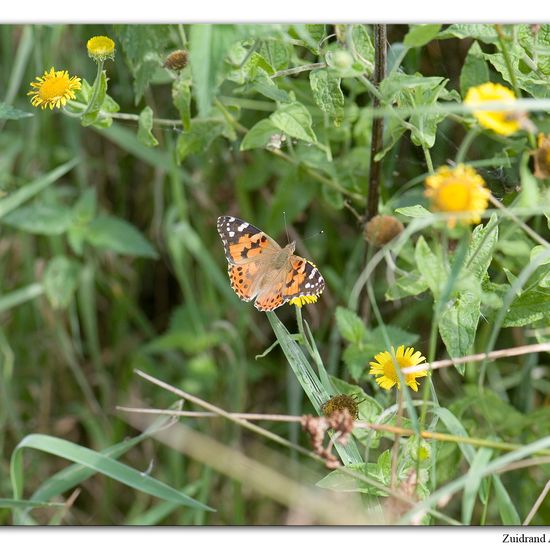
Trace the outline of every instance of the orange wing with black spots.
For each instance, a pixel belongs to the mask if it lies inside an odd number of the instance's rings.
[[[259,269],[255,262],[242,265],[235,265],[229,264],[228,270],[231,286],[239,298],[244,301],[251,301],[255,296],[254,287],[255,275]]]
[[[277,308],[287,301],[287,300],[283,298],[283,282],[281,281],[264,292],[260,293],[257,298],[254,304],[256,308],[260,311],[271,311]]]
[[[293,255],[290,259],[290,268],[286,274],[283,295],[284,302],[302,296],[319,296],[323,291],[325,286],[325,282],[321,274],[314,264],[299,256]]]
[[[217,222],[217,228],[223,243],[226,257],[229,263],[236,265],[248,263],[252,261],[259,260],[261,255],[272,254],[280,250],[279,245],[259,229],[248,223],[238,218],[229,216],[220,216]]]

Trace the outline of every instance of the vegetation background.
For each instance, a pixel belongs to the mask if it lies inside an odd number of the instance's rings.
[[[550,25],[269,25],[4,25],[0,27],[0,191],[0,523],[95,525],[256,525],[352,523],[505,524],[550,524],[548,491],[550,437],[549,327],[548,180],[534,177],[533,156],[537,133],[549,131]],[[236,215],[266,231],[283,246],[287,241],[283,212],[298,253],[316,262],[328,285],[318,302],[300,310],[286,305],[267,316],[234,296],[215,220],[222,214]],[[318,414],[325,399],[337,392],[354,396],[360,421],[378,424],[378,429],[356,429],[349,446],[335,445],[345,467],[331,471],[316,457],[298,423],[268,419],[258,424],[269,434],[221,417],[186,417],[179,421],[116,409],[126,405],[164,409],[182,406],[175,387],[229,412],[296,415]],[[430,213],[422,182],[438,167],[462,161],[479,170],[496,200],[478,227],[447,228],[444,219]],[[420,393],[381,390],[367,370],[376,353],[411,344],[430,361],[541,343],[537,351],[447,366],[420,380]],[[502,83],[522,98],[532,124],[507,137],[482,128],[462,101],[468,89],[488,81]],[[53,67],[84,79],[80,92],[64,109],[34,109],[28,99],[29,83]],[[376,213],[398,216],[406,231],[380,249],[366,243],[363,222]],[[88,39],[108,35],[116,44],[115,59],[97,63],[85,51]],[[135,374],[136,368],[170,385],[167,390]],[[186,396],[184,410],[205,411]],[[419,438],[422,428],[436,435]]]

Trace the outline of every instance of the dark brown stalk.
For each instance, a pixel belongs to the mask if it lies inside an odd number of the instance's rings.
[[[380,178],[381,162],[375,160],[376,155],[381,151],[383,144],[383,133],[384,121],[383,117],[377,117],[373,119],[371,142],[371,155],[366,218],[366,223],[378,213]],[[387,51],[386,46],[387,42],[386,25],[377,23],[374,27],[375,59],[373,82],[376,87],[383,81],[386,75]],[[380,106],[379,98],[373,97],[373,107],[375,108]]]

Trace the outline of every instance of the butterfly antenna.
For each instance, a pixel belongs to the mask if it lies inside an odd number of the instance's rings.
[[[283,211],[283,215],[284,219],[285,229],[287,237],[288,244],[289,243],[291,242],[290,239],[288,228],[286,215],[286,211]]]

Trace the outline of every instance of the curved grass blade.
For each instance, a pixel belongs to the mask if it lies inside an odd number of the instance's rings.
[[[43,451],[90,468],[137,490],[164,500],[177,503],[181,505],[213,511],[213,509],[193,499],[165,484],[115,460],[95,451],[55,437],[39,434],[31,434],[23,439],[17,446],[12,454],[10,468],[12,488],[15,499],[19,499],[23,492],[24,479],[22,455],[25,448],[30,448]]]
[[[0,508],[23,509],[37,508],[50,507],[63,507],[65,503],[56,503],[46,502],[31,500],[9,499],[0,498]]]

